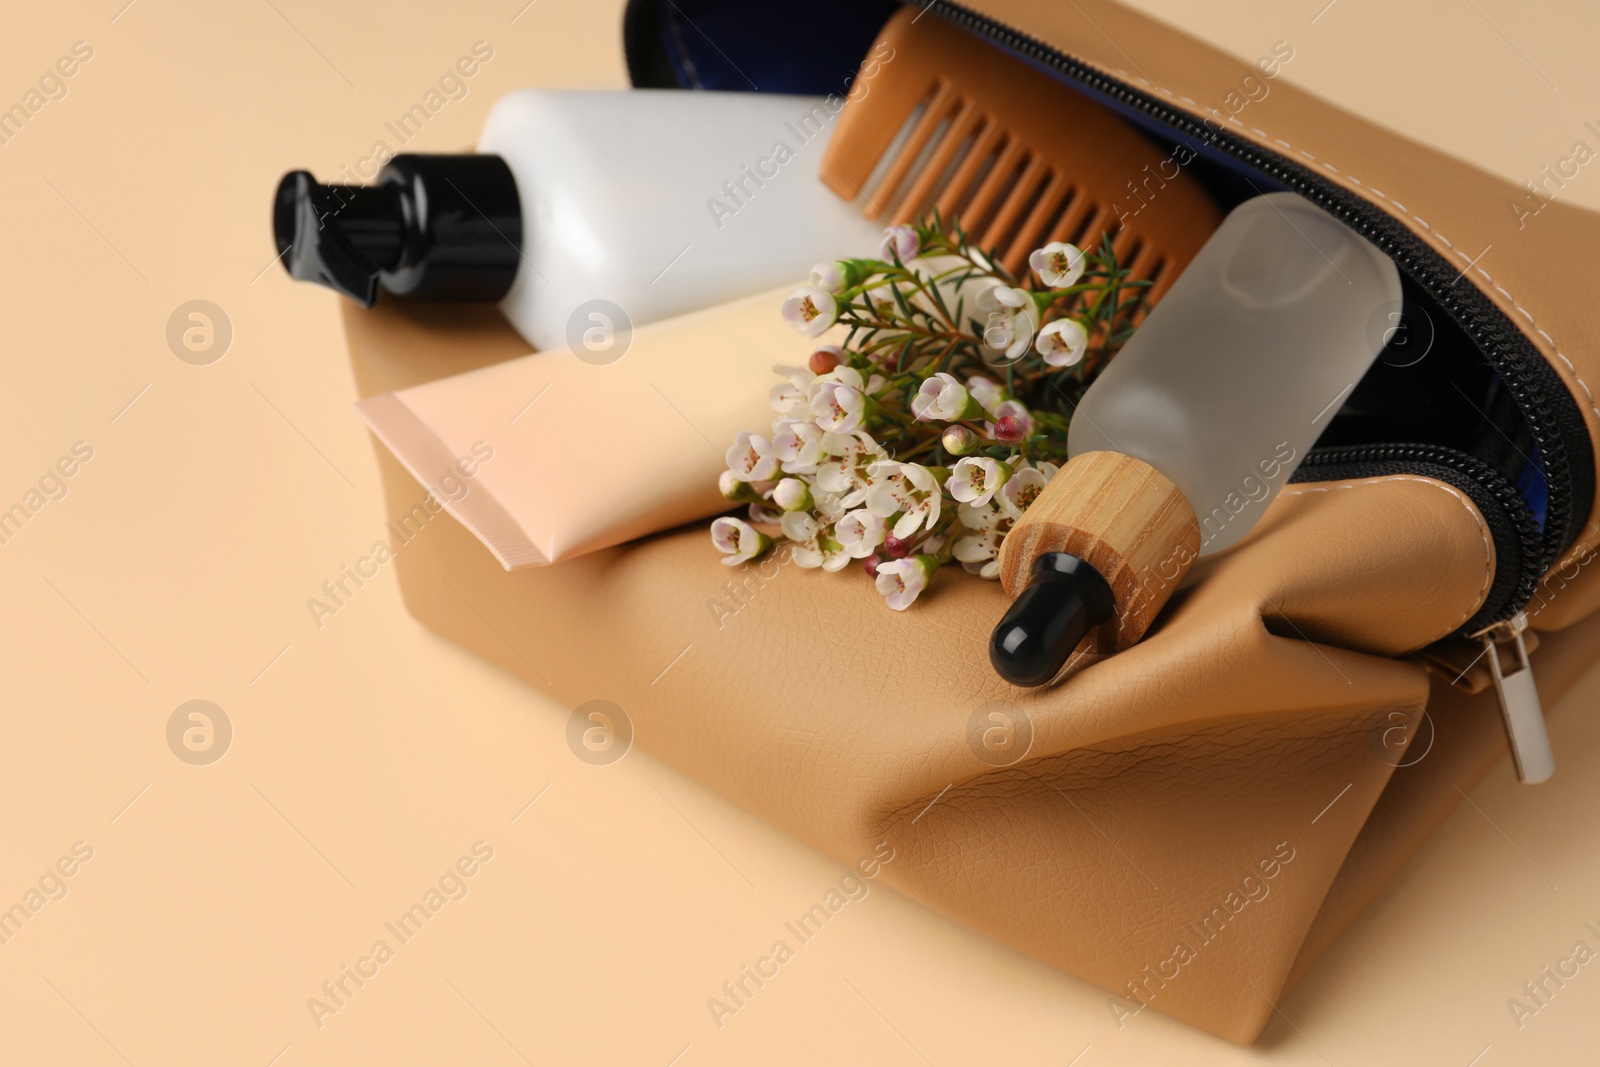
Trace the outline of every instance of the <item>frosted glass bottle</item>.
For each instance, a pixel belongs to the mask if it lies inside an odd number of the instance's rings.
[[[757,93],[654,90],[548,91],[527,89],[510,93],[494,104],[474,154],[394,156],[369,186],[322,184],[302,170],[284,176],[275,199],[274,227],[280,254],[291,276],[329,286],[370,307],[382,292],[399,299],[498,302],[506,317],[535,348],[588,347],[591,339],[800,281],[815,262],[876,253],[883,228],[823,185],[817,173],[843,99]]]
[[[1273,193],[1248,200],[1235,208],[1084,396],[1073,417],[1068,440],[1069,454],[1111,450],[1145,461],[1172,481],[1191,505],[1200,524],[1202,557],[1232,545],[1252,528],[1382,348],[1390,313],[1400,310],[1401,290],[1397,269],[1388,257],[1340,222],[1294,193]]]
[[[1122,651],[1139,641],[1198,556],[1218,552],[1247,535],[1382,348],[1402,306],[1396,266],[1372,245],[1300,196],[1276,192],[1249,200],[1233,210],[1082,398],[1073,415],[1068,437],[1069,458],[1007,535],[999,556],[1001,582],[1014,601],[990,637],[990,661],[1002,678],[1022,687],[1050,684],[1098,657]]]

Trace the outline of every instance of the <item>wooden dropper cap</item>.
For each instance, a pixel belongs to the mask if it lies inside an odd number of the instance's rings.
[[[999,557],[1001,583],[1015,601],[991,639],[991,661],[1003,678],[1020,685],[1035,686],[1059,680],[1102,657],[1126,649],[1139,641],[1199,555],[1200,531],[1194,511],[1175,485],[1147,462],[1120,453],[1100,451],[1076,455],[1055,475],[1003,541]],[[1085,569],[1052,554],[1064,554],[1088,565]],[[1103,590],[1109,588],[1109,612]]]

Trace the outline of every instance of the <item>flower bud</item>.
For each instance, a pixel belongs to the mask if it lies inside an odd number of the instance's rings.
[[[813,498],[807,485],[800,479],[788,477],[779,481],[773,491],[772,501],[785,512],[806,511],[813,507]]]
[[[819,376],[829,373],[835,369],[843,362],[841,351],[838,347],[829,345],[819,348],[811,355],[808,365],[811,372]]]
[[[1005,415],[997,419],[994,425],[994,436],[997,441],[1008,444],[1015,444],[1023,440],[1026,434],[1022,420],[1013,415]]]
[[[760,499],[759,495],[749,483],[739,480],[731,470],[724,470],[719,476],[719,490],[724,497],[732,502],[741,503],[755,502]]]
[[[880,258],[887,262],[897,257],[901,263],[907,263],[916,257],[920,250],[920,242],[915,228],[908,225],[897,225],[886,228],[880,250]]]
[[[883,549],[890,559],[900,559],[910,554],[912,544],[908,541],[902,540],[891,533],[886,536]]]
[[[942,444],[945,450],[951,454],[959,456],[967,454],[977,443],[979,437],[971,430],[961,425],[954,425],[947,428],[942,435]]]
[[[810,279],[811,285],[832,294],[839,294],[848,284],[846,265],[840,262],[829,261],[816,264],[812,269]]]

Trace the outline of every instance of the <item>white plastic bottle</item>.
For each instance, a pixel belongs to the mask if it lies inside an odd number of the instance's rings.
[[[322,185],[302,170],[285,175],[278,191],[274,230],[290,275],[325,284],[370,306],[381,290],[404,299],[498,301],[509,320],[537,349],[585,345],[591,339],[800,280],[813,262],[874,253],[882,228],[824,187],[816,173],[842,99],[734,92],[520,90],[499,100],[485,124],[476,155],[400,155],[387,163],[373,186]]]

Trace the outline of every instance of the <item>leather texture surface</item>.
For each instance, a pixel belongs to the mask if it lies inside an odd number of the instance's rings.
[[[1197,568],[1146,641],[1049,691],[1022,694],[994,677],[981,639],[1006,602],[998,584],[948,574],[908,613],[890,613],[862,574],[808,572],[775,561],[723,568],[701,524],[551,567],[506,573],[464,528],[442,515],[398,551],[397,566],[408,608],[425,624],[570,704],[609,699],[631,718],[637,743],[827,854],[847,860],[884,838],[899,849],[893,883],[906,894],[1028,953],[1105,986],[1113,1014],[1153,1007],[1240,1042],[1251,1041],[1272,1013],[1312,932],[1341,928],[1396,860],[1421,840],[1405,804],[1388,809],[1396,830],[1337,899],[1351,902],[1329,920],[1320,916],[1354,843],[1362,837],[1429,699],[1428,670],[1403,656],[1450,632],[1478,605],[1493,569],[1493,548],[1477,510],[1455,489],[1423,478],[1289,486],[1251,540]],[[521,342],[487,309],[348,309],[345,320],[360,393],[370,395],[523,353]],[[996,711],[1031,737],[1024,756],[1003,767],[978,743]],[[407,513],[426,491],[380,448],[390,513]],[[1173,967],[1180,942],[1194,957]]]

